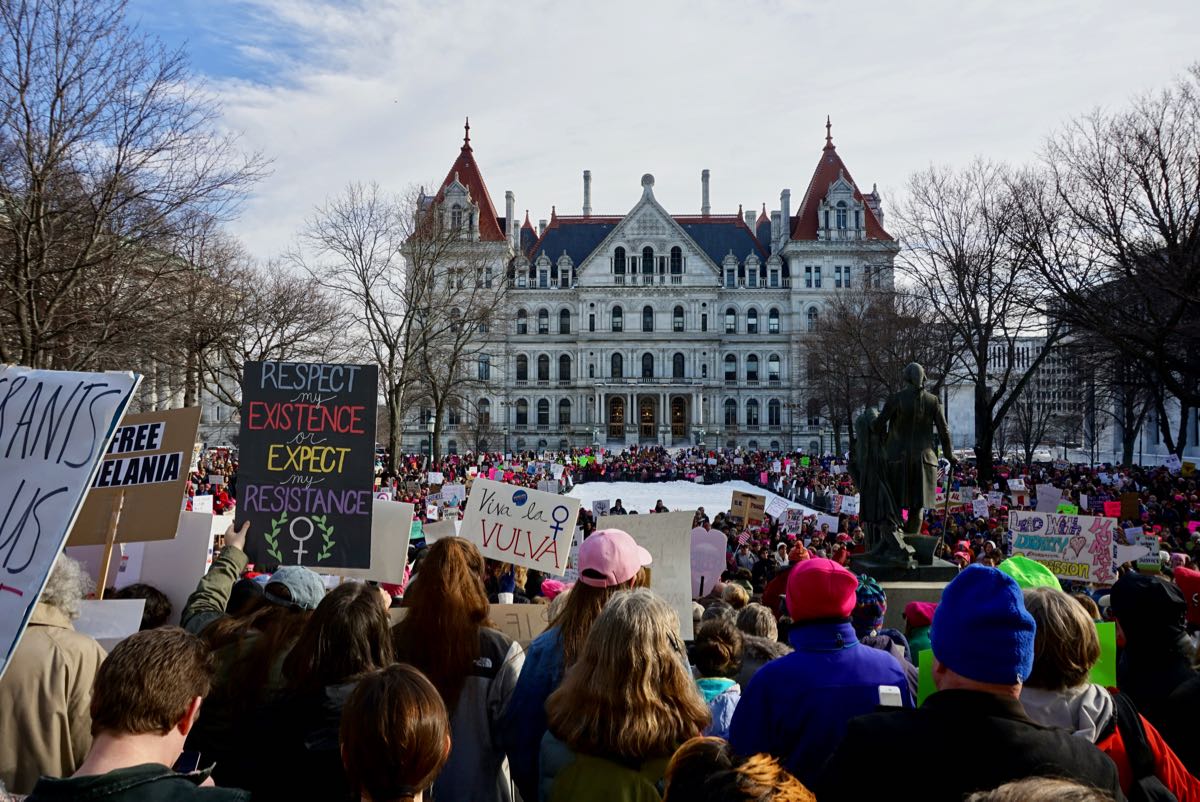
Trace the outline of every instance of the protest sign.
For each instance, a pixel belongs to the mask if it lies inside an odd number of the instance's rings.
[[[592,502],[592,512],[594,517],[597,518],[608,514],[608,512],[611,507],[611,500],[606,499],[602,500],[596,500]]]
[[[344,568],[322,568],[323,572],[358,579],[368,579],[395,584],[403,584],[413,526],[414,508],[412,504],[392,501],[373,500],[370,567],[364,569]],[[426,528],[428,543],[428,529],[434,526],[449,525],[453,535],[454,521],[445,521]]]
[[[111,651],[122,640],[139,631],[146,601],[143,597],[138,599],[98,600],[85,599],[79,603],[79,616],[71,623],[75,631],[93,638],[107,651]]]
[[[430,486],[441,486],[444,482],[444,476],[442,472],[435,471],[427,472],[427,484]]]
[[[679,618],[682,638],[689,641],[693,636],[691,580],[691,523],[695,512],[687,511],[648,515],[610,516],[600,519],[596,528],[617,528],[628,532],[638,544],[647,549],[653,558],[649,567],[650,587],[670,604]]]
[[[462,484],[444,484],[441,491],[441,495],[447,502],[455,504],[461,504],[465,499],[467,494],[466,487]]]
[[[772,460],[771,471],[775,473],[780,473],[782,469],[780,460]]]
[[[988,499],[979,498],[972,501],[972,508],[974,517],[978,519],[986,519],[989,513],[988,506]]]
[[[551,465],[551,474],[553,478],[557,480],[564,474],[565,466],[559,463],[555,463]],[[599,457],[597,459],[599,462]]]
[[[1088,494],[1080,493],[1079,498],[1079,508],[1084,511],[1089,511],[1089,499]]]
[[[785,532],[789,534],[799,534],[802,528],[804,513],[803,509],[788,509],[785,514],[783,527]]]
[[[476,543],[484,557],[533,568],[551,575],[560,575],[566,567],[570,538],[574,530],[581,502],[571,497],[522,488],[512,485],[480,479],[475,481],[465,504],[461,535]]]
[[[1078,514],[1079,510],[1078,506],[1069,503],[1061,502],[1057,506],[1055,512],[1062,514]]]
[[[1187,478],[1191,478],[1195,476],[1196,470],[1196,463],[1193,461],[1181,461],[1180,476]]]
[[[1052,485],[1044,484],[1038,484],[1036,487],[1036,505],[1035,510],[1038,512],[1055,512],[1058,504],[1062,501],[1062,490]]]
[[[841,513],[848,515],[858,515],[860,508],[860,495],[845,495],[841,496]]]
[[[1174,454],[1168,454],[1164,461],[1164,465],[1172,474],[1180,473],[1182,466],[1182,462],[1180,457]]]
[[[223,475],[215,474],[210,474],[208,477],[208,484],[216,486],[220,486],[225,484],[225,478]]]
[[[1125,520],[1140,520],[1140,498],[1138,493],[1134,492],[1121,493],[1120,499],[1121,509],[1121,518]]]
[[[836,515],[840,514],[842,510],[842,504],[844,496],[836,494],[830,497],[829,511],[833,514]],[[943,499],[938,488],[938,499]]]
[[[455,521],[451,520],[445,520],[423,525],[423,532],[426,543],[430,544],[446,537],[450,537],[457,536],[458,532]]]
[[[760,524],[764,521],[766,497],[762,495],[745,493],[733,490],[731,500],[729,518],[739,525],[748,526]]]
[[[194,443],[201,409],[193,407],[157,412],[125,415],[116,430],[68,539],[68,546],[105,544],[113,505],[119,495],[125,494],[115,540],[123,543],[169,539],[175,537],[181,504],[188,481],[186,454]]]
[[[987,499],[989,507],[1001,507],[1004,503],[1004,494],[1000,491],[989,491]]]
[[[439,509],[436,502],[426,504],[425,515],[428,521],[434,522],[438,521],[440,517]]]
[[[773,496],[764,509],[765,515],[773,519],[778,520],[784,515],[788,508],[787,500],[779,496]]]
[[[262,566],[296,564],[319,568],[368,568],[370,563],[377,396],[377,367],[371,366],[267,362],[246,362],[243,372],[237,519],[251,524],[246,550],[250,560]]]
[[[1012,510],[1009,514],[1009,531],[1013,537],[1013,553],[1023,555],[1044,564],[1060,579],[1107,584],[1115,580],[1115,574],[1113,546],[1117,529],[1115,520],[1104,517],[1059,514],[1052,512],[1022,511]]]
[[[836,516],[821,514],[816,515],[816,531],[821,531],[822,525],[828,525],[828,534],[833,535],[839,531],[839,518]]]
[[[141,378],[131,373],[83,373],[37,370],[10,365],[0,371],[0,505],[6,511],[0,559],[0,671],[2,675],[22,635],[52,567],[82,507],[85,493],[92,484],[115,428]],[[120,514],[120,504],[110,510],[111,532],[115,534]]]
[[[711,466],[716,466],[717,462],[716,458],[710,457],[706,459],[706,465]]]
[[[1106,517],[1118,518],[1121,517],[1121,501],[1103,501],[1103,512]]]
[[[573,535],[566,568],[561,575],[562,581],[567,584],[571,584],[578,580],[579,574],[579,551],[583,541],[583,530],[581,526],[577,526]]]
[[[931,649],[926,649],[918,652],[918,692],[917,705],[921,706],[929,696],[937,692],[936,686],[933,679],[933,653]]]
[[[1023,477],[1012,477],[1007,480],[1007,486],[1010,491],[1017,492],[1025,490],[1026,488]]]
[[[213,502],[213,496],[210,494],[192,496],[192,511],[212,515],[214,511]]]
[[[549,624],[548,618],[549,606],[542,604],[491,604],[489,608],[489,618],[496,629],[504,633],[524,647],[546,630]]]
[[[552,494],[557,494],[559,491],[559,486],[557,480],[550,479],[552,480],[542,480],[538,482],[538,490],[545,493]]]
[[[707,530],[702,527],[695,527],[690,532],[691,544],[690,548],[691,562],[691,592],[693,598],[699,598],[710,592],[719,580],[726,567],[726,557],[727,543],[726,536],[717,530]]]
[[[1091,668],[1089,680],[1093,683],[1105,688],[1117,687],[1116,669],[1117,663],[1116,624],[1110,621],[1096,623],[1097,634],[1100,646],[1100,656]]]

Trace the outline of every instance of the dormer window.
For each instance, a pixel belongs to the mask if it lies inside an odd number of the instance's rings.
[[[462,228],[464,221],[464,213],[463,209],[460,205],[456,204],[452,206],[450,213],[450,222],[451,228],[456,230]]]
[[[725,288],[736,288],[736,266],[730,265],[725,267]]]
[[[613,271],[615,275],[624,275],[626,271],[626,250],[622,247],[616,247],[613,259]]]
[[[838,230],[845,230],[847,227],[847,204],[843,201],[839,201],[836,205],[836,222]]]

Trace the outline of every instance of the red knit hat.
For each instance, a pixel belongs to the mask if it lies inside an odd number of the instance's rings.
[[[851,572],[833,560],[822,558],[814,558],[799,563],[792,569],[787,581],[786,600],[789,614],[794,621],[821,619],[848,619],[856,604],[856,595],[858,580]]]
[[[903,616],[910,626],[917,627],[927,626],[931,625],[937,604],[932,602],[914,601],[908,603],[904,609]]]

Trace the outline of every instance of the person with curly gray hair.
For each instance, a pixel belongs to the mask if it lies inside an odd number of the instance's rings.
[[[95,640],[74,630],[71,622],[79,616],[81,602],[92,590],[93,582],[79,561],[60,554],[31,616],[29,624],[0,682],[0,781],[13,794],[29,794],[40,775],[67,776],[76,771],[92,744],[90,708],[93,682],[106,653]]]

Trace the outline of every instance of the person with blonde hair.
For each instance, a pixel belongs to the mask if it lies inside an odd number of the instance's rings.
[[[667,767],[665,802],[817,802],[813,793],[769,755],[759,754],[740,760],[726,741],[715,737],[701,737],[689,740],[675,753]]]
[[[1047,777],[1033,777],[1017,781],[1010,782],[988,791],[978,791],[965,798],[965,802],[1114,802],[1113,796],[1098,789],[1067,780]]]
[[[1063,592],[1045,586],[1023,590],[1025,607],[1037,623],[1032,670],[1021,691],[1021,703],[1029,717],[1040,724],[1062,728],[1093,743],[1115,762],[1122,790],[1128,796],[1134,785],[1165,787],[1178,799],[1200,800],[1200,785],[1149,721],[1140,715],[1127,694],[1113,694],[1101,685],[1090,682],[1089,673],[1100,655],[1100,645],[1094,622],[1080,602]]]
[[[636,802],[658,800],[668,760],[680,744],[701,733],[710,723],[710,713],[692,678],[678,630],[680,622],[671,606],[649,589],[639,588],[612,596],[593,625],[582,653],[546,704],[549,730],[541,745],[540,800],[558,801],[625,800]]]
[[[479,802],[511,802],[513,796],[508,767],[499,737],[501,716],[513,692],[525,658],[521,647],[506,635],[491,627],[488,600],[484,585],[485,562],[475,545],[463,538],[450,537],[432,544],[404,597],[405,617],[391,630],[396,659],[410,664],[424,673],[438,691],[449,712],[453,745],[448,759],[433,788],[433,798]]]
[[[514,783],[526,802],[537,800],[539,747],[546,730],[546,700],[560,684],[565,673],[579,658],[593,624],[609,600],[616,594],[647,584],[644,567],[650,564],[652,556],[622,529],[597,530],[585,539],[579,550],[579,579],[572,587],[554,600],[549,611],[549,628],[530,644],[522,671],[504,716],[502,732]]]

